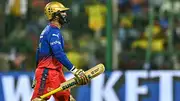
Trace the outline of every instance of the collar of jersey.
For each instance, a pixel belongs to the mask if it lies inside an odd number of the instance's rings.
[[[56,28],[58,28],[55,24],[49,23],[50,26]]]

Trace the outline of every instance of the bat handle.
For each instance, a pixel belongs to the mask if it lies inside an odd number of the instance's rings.
[[[53,90],[39,97],[42,99],[46,98],[51,95],[55,94],[57,92],[62,90],[63,89],[59,87],[59,88]]]

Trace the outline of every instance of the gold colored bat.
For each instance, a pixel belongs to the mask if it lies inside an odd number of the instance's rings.
[[[60,91],[62,91],[73,88],[77,86],[78,86],[77,81],[76,83],[75,77],[63,83],[57,88],[41,96],[39,97],[41,98],[36,98],[32,101],[44,101],[42,100],[49,96],[54,94]],[[85,74],[89,77],[87,78],[92,79],[103,73],[105,70],[105,68],[103,64],[99,64],[95,66],[85,72]]]

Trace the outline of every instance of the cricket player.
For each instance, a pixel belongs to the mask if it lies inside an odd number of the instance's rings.
[[[45,7],[45,14],[47,18],[49,21],[49,23],[42,32],[40,36],[39,45],[37,49],[36,56],[37,67],[35,72],[35,76],[34,91],[31,100],[38,97],[60,86],[60,84],[66,81],[62,70],[63,66],[65,67],[74,74],[77,79],[78,84],[80,85],[84,85],[90,82],[84,71],[81,69],[76,68],[69,60],[66,55],[64,51],[64,40],[60,29],[63,25],[64,24],[68,22],[66,10],[67,11],[70,9],[65,7],[62,3],[56,2],[49,2]],[[59,92],[53,95],[56,101],[70,101],[70,99],[73,99],[71,95],[69,90],[65,90],[67,91]],[[48,97],[48,98],[44,100],[47,100],[51,97]]]

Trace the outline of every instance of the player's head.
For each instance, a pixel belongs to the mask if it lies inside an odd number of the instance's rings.
[[[59,21],[58,22],[62,25],[65,23],[69,23],[68,22],[66,11],[70,10],[68,9],[70,8],[66,8],[62,3],[58,2],[49,2],[45,7],[45,14],[48,20],[51,21],[55,19]]]

